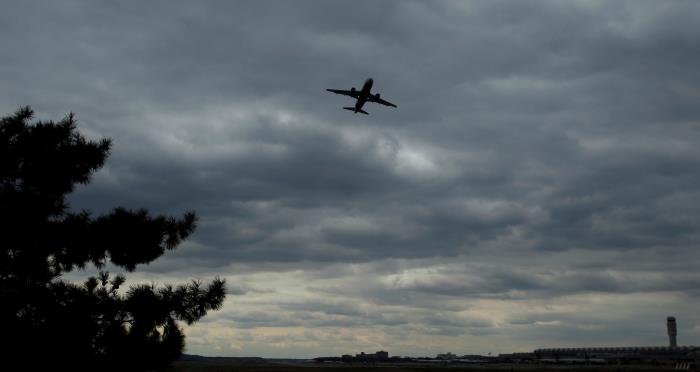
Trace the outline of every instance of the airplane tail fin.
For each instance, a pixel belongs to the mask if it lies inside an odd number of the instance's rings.
[[[355,107],[342,107],[347,110],[352,111],[355,113],[359,112],[364,114],[367,115],[369,113],[361,109],[356,110]]]

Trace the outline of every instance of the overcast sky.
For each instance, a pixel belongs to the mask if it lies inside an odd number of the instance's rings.
[[[23,105],[33,106],[39,119],[58,120],[72,110],[77,115],[80,131],[92,138],[112,137],[114,150],[105,167],[71,197],[72,208],[102,213],[118,205],[177,215],[193,209],[200,216],[198,231],[178,249],[130,275],[131,282],[181,283],[193,279],[227,278],[229,292],[224,307],[187,329],[187,353],[228,356],[307,357],[388,350],[391,355],[430,355],[449,351],[459,354],[529,351],[539,347],[667,345],[665,317],[677,316],[679,345],[700,344],[700,229],[700,68],[700,2],[688,1],[184,1],[0,1],[0,115],[10,114]],[[367,103],[368,116],[341,110],[353,100],[324,90],[359,88],[367,77],[374,78],[374,89],[398,109]]]

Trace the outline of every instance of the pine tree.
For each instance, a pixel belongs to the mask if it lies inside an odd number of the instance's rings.
[[[28,368],[49,364],[76,369],[113,370],[158,370],[170,364],[184,350],[184,336],[177,321],[191,324],[222,305],[225,295],[225,281],[218,278],[205,286],[196,281],[180,286],[135,285],[125,291],[119,290],[126,277],[103,272],[79,284],[62,279],[63,274],[91,265],[103,270],[108,262],[131,273],[140,264],[150,263],[169,250],[174,249],[195,230],[196,218],[192,211],[181,217],[151,216],[148,211],[117,208],[105,215],[94,217],[87,211],[71,212],[65,200],[76,184],[88,184],[92,174],[103,166],[111,147],[111,140],[90,141],[78,133],[73,113],[58,122],[32,122],[34,111],[26,107],[0,120],[0,307],[3,365],[15,360]]]

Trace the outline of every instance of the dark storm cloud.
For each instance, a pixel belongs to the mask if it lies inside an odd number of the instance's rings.
[[[687,291],[696,288],[700,285],[700,279],[697,275],[689,274],[671,274],[661,275],[654,273],[626,273],[556,270],[540,273],[520,272],[509,269],[501,271],[491,272],[482,269],[478,273],[478,280],[458,272],[445,272],[431,278],[399,287],[403,290],[407,290],[439,294],[475,297],[484,296],[508,296],[509,291],[524,291],[529,299],[544,290],[546,297],[557,293],[562,294],[573,294],[579,292],[602,292],[611,293],[673,291]],[[515,299],[524,295],[515,295]]]
[[[592,295],[689,294],[677,303],[686,310],[697,292],[698,209],[700,94],[700,4],[647,1],[588,1],[352,2],[301,1],[263,4],[251,1],[194,3],[178,2],[121,2],[114,5],[72,0],[60,4],[8,1],[0,15],[0,110],[7,114],[26,103],[36,108],[39,119],[58,119],[69,111],[76,111],[80,129],[92,137],[113,137],[114,153],[92,183],[70,197],[73,207],[101,213],[117,205],[175,215],[194,209],[200,217],[197,233],[184,245],[143,270],[158,275],[208,276],[231,270],[241,282],[230,287],[230,294],[245,298],[265,297],[286,281],[266,282],[255,273],[302,274],[310,299],[303,305],[285,298],[276,309],[227,313],[240,327],[285,326],[313,327],[338,322],[348,327],[417,323],[424,333],[450,335],[484,319],[464,319],[454,314],[470,306],[463,300],[520,302]],[[372,75],[377,93],[400,106],[397,110],[368,104],[369,116],[352,115],[339,109],[351,100],[324,92],[324,88],[357,88]],[[557,338],[586,322],[571,317],[567,324],[536,326],[522,334]],[[361,317],[363,310],[395,306],[413,310],[409,317]],[[545,322],[537,313],[511,324]],[[448,312],[444,319],[420,313],[431,309]],[[348,305],[347,297],[363,305]],[[340,296],[334,303],[323,296]]]

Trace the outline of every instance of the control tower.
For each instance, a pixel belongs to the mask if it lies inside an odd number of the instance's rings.
[[[671,316],[670,316],[668,317],[667,318],[667,330],[669,338],[669,345],[672,349],[673,348],[677,347],[677,342],[676,338],[677,334],[677,328],[676,321],[675,317]]]

